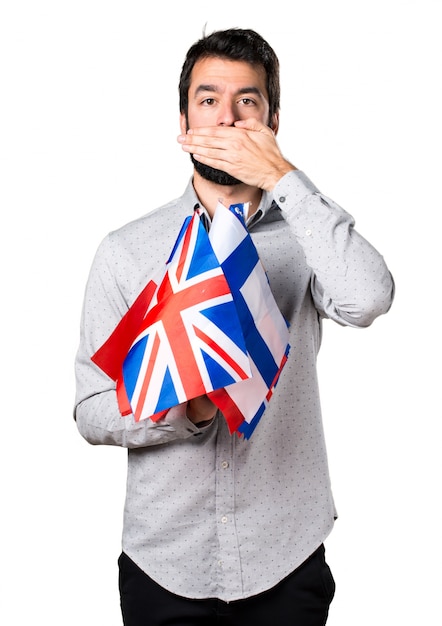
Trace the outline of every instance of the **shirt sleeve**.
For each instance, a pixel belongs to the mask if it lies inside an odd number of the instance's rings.
[[[367,327],[380,315],[386,313],[391,306],[394,295],[394,280],[381,254],[354,229],[355,221],[352,216],[330,199],[323,195],[303,172],[298,170],[287,173],[277,184],[273,192],[274,197],[293,234],[304,250],[306,261],[312,271],[311,290],[315,305],[320,314],[343,325],[358,327]]]
[[[113,267],[110,237],[106,237],[98,248],[90,272],[86,287],[80,326],[80,341],[75,362],[76,392],[74,414],[79,432],[89,443],[121,446],[128,448],[134,448],[166,443],[174,440],[191,438],[204,432],[207,428],[198,428],[186,417],[186,404],[179,405],[169,410],[165,417],[157,422],[147,419],[137,422],[133,415],[122,416],[118,406],[115,382],[91,361],[91,357],[106,340],[128,309],[128,304],[117,282]]]

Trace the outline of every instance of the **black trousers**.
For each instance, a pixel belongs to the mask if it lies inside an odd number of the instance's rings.
[[[325,560],[325,551],[322,544],[299,568],[273,588],[265,592],[247,599],[227,603],[215,598],[200,600],[190,599],[175,595],[164,589],[151,579],[123,552],[119,559],[119,586],[124,626],[324,626],[327,622],[329,607],[334,595],[335,585],[330,569]]]

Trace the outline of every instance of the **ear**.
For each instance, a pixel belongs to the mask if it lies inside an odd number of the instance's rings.
[[[185,135],[187,131],[187,126],[186,117],[184,113],[181,113],[179,122],[180,124],[180,130],[182,135]]]
[[[276,136],[279,129],[279,112],[278,112],[274,114],[271,121],[270,127]]]

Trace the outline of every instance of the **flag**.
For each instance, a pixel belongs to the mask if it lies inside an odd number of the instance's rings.
[[[208,394],[211,399],[224,414],[228,411],[230,428],[249,438],[269,403],[282,370],[287,360],[290,348],[288,341],[288,326],[278,307],[271,290],[269,282],[255,246],[245,224],[245,206],[241,204],[231,206],[228,210],[219,203],[209,234],[212,247],[228,281],[240,320],[244,335],[253,374],[250,378]]]
[[[121,414],[133,413],[137,421],[148,418],[159,420],[172,407],[206,393],[225,416],[230,431],[249,438],[267,405],[288,355],[288,333],[287,326],[275,302],[265,273],[244,221],[244,205],[234,205],[228,209],[219,203],[208,235],[197,210],[185,221],[167,263],[158,276],[148,283],[107,341],[91,359],[115,381]]]

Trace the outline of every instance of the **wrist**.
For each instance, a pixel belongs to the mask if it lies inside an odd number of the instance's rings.
[[[206,395],[191,399],[187,402],[186,413],[188,419],[194,424],[199,427],[209,424],[213,419],[216,413],[216,407]]]
[[[264,189],[269,192],[272,192],[273,190],[282,178],[291,171],[298,170],[295,166],[285,160],[282,165],[274,169],[269,177],[269,178]]]
[[[213,416],[211,419],[205,420],[204,421],[194,422],[194,425],[198,427],[199,428],[203,428],[210,425],[212,423],[213,419]]]

